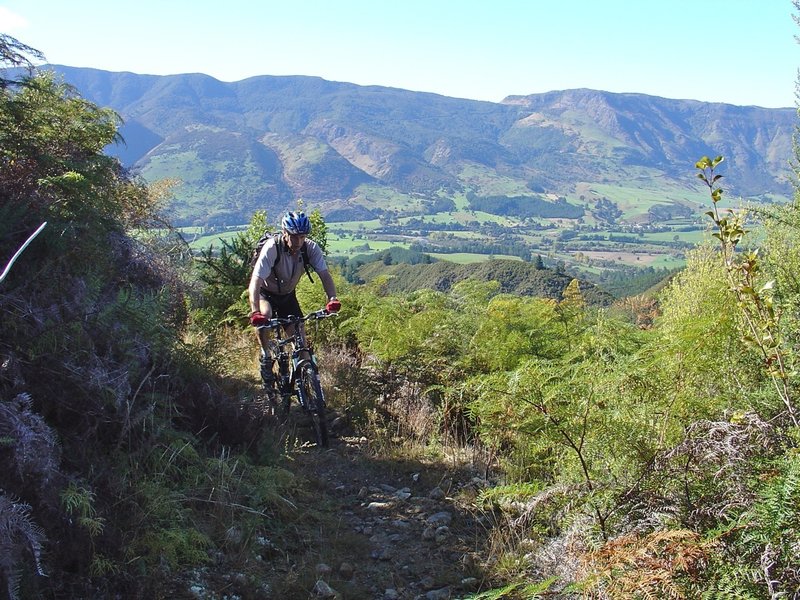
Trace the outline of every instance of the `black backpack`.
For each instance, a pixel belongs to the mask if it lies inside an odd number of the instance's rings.
[[[281,232],[276,232],[265,231],[256,243],[251,255],[250,266],[254,267],[263,248],[266,242],[271,238],[275,239],[275,244],[277,251],[276,261],[273,265],[273,274],[275,266],[280,259],[284,244]],[[306,243],[301,246],[301,257],[305,271],[310,281],[313,283],[313,279],[311,275],[312,268],[309,262]],[[278,283],[279,292],[280,294],[280,279],[276,274],[275,278]]]

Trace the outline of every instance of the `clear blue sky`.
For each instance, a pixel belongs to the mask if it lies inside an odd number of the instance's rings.
[[[620,92],[635,92],[666,97],[773,107],[796,106],[795,90],[800,54],[791,0],[227,0],[213,2],[206,0],[0,0],[0,30],[43,52],[51,63],[148,74],[202,72],[228,82],[258,75],[308,75],[365,85],[381,85],[472,99],[500,101],[505,97],[581,87]]]

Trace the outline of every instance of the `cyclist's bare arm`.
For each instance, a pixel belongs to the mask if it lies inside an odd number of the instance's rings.
[[[248,292],[251,312],[261,312],[267,318],[271,318],[271,308],[268,303],[260,296],[260,291],[262,287],[266,287],[266,283],[264,279],[260,277],[254,272],[251,277]]]
[[[267,319],[271,318],[272,311],[269,302],[260,295],[261,288],[266,286],[265,280],[257,275],[255,270],[252,275],[248,289],[248,293],[251,313],[258,312],[262,313]],[[258,337],[263,348],[269,338],[269,333],[267,329],[258,328]]]
[[[324,290],[329,300],[336,297],[336,289],[335,284],[331,275],[328,270],[318,272],[318,275],[322,284]]]

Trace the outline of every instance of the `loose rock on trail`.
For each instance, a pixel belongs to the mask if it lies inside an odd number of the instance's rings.
[[[457,468],[434,461],[376,457],[369,451],[366,438],[335,439],[329,449],[301,446],[287,455],[290,470],[307,479],[317,498],[313,511],[316,526],[301,555],[294,553],[275,563],[271,585],[276,598],[331,598],[379,600],[430,600],[467,597],[481,586],[480,559],[486,540],[486,531],[472,514],[459,505],[457,495],[481,487],[485,483],[466,468]]]

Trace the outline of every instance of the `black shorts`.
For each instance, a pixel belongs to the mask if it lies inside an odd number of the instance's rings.
[[[272,309],[273,317],[281,317],[285,318],[291,316],[302,316],[302,312],[297,298],[294,292],[285,295],[271,294],[264,288],[260,289],[260,297],[268,301]]]

